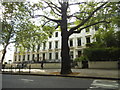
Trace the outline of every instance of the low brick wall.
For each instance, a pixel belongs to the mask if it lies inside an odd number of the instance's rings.
[[[118,61],[88,61],[88,68],[99,69],[117,69],[118,67]]]

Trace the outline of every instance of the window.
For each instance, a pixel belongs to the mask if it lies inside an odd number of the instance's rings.
[[[58,48],[58,41],[55,41],[55,48]]]
[[[55,37],[58,37],[58,32],[56,32],[55,35]]]
[[[39,61],[39,54],[37,54],[37,61]]]
[[[86,37],[86,43],[90,43],[90,37]]]
[[[53,38],[52,37],[53,32],[50,32],[49,37],[49,38]]]
[[[81,51],[78,51],[78,57],[82,56],[81,55]]]
[[[81,38],[78,38],[77,41],[78,46],[81,46]]]
[[[49,37],[50,38],[52,38],[51,34]]]
[[[55,55],[55,59],[58,59],[58,52],[56,52]]]
[[[15,61],[17,61],[17,56],[15,56]]]
[[[38,52],[40,49],[40,44],[38,44],[37,49]]]
[[[21,55],[19,55],[19,62],[21,59]]]
[[[51,61],[52,57],[52,53],[49,53],[49,58]]]
[[[28,60],[29,62],[30,55],[28,55]]]
[[[70,42],[70,47],[74,46],[73,45],[73,39],[71,39]]]
[[[25,55],[23,55],[23,61],[25,61]]]
[[[45,53],[43,53],[43,60],[45,60]]]
[[[32,58],[33,61],[35,57],[35,56],[33,53]]]
[[[49,42],[49,49],[53,48],[52,47],[52,42]]]
[[[46,44],[44,41],[43,46],[43,50],[45,50]]]

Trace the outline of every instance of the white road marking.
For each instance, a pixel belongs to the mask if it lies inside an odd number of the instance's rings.
[[[94,80],[92,84],[91,83],[91,88],[90,86],[88,90],[91,90],[93,88],[100,88],[109,89],[113,89],[120,90],[119,87],[119,85],[117,81],[109,80]]]
[[[27,79],[19,79],[25,82],[33,82],[35,80]]]

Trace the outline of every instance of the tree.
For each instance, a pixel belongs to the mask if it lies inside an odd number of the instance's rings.
[[[25,36],[25,32],[24,33],[25,28],[27,29],[31,27],[33,28],[34,26],[31,22],[30,20],[31,18],[28,13],[31,11],[28,12],[27,9],[28,11],[27,7],[29,4],[21,2],[4,2],[2,3],[3,11],[1,21],[2,25],[2,29],[0,33],[1,38],[2,40],[1,44],[3,45],[3,53],[1,61],[1,63],[3,63],[5,56],[6,52],[7,52],[6,50],[9,44],[12,43],[21,43],[21,40],[21,39],[23,40],[22,38],[18,40],[18,36],[20,38],[21,35],[23,35],[25,39],[26,39],[25,37],[27,37],[28,34]],[[24,28],[23,26],[24,24]]]
[[[94,37],[96,40],[95,42],[87,44],[88,47],[95,48],[100,48],[113,47],[119,48],[120,46],[119,42],[120,44],[120,37],[119,39],[120,35],[120,31],[111,30],[107,31],[104,31],[98,30]]]
[[[114,18],[116,13],[117,13],[118,8],[117,1],[116,3],[106,2],[97,2],[99,3],[91,2],[79,2],[75,3],[63,0],[58,0],[58,2],[53,3],[53,1],[47,0],[49,1],[44,0],[38,3],[34,4],[35,9],[38,10],[44,10],[45,14],[34,15],[33,17],[41,17],[45,18],[45,23],[42,25],[44,26],[48,23],[52,22],[55,23],[56,27],[54,28],[56,28],[60,27],[62,39],[61,54],[62,61],[61,74],[67,74],[72,73],[71,68],[71,64],[69,52],[70,51],[68,43],[69,37],[71,35],[74,33],[79,33],[84,29],[91,28],[89,27],[97,25],[102,26],[104,26],[111,23]],[[71,14],[72,12],[70,11],[71,6],[75,6],[78,5],[80,10],[79,11],[72,14]],[[45,11],[46,8],[46,13]],[[75,20],[72,19],[74,18]],[[47,9],[48,7],[48,11]],[[53,18],[54,16],[54,20]]]
[[[2,28],[2,32],[1,30],[0,35],[2,40],[2,44],[4,48],[3,51],[2,60],[1,58],[1,63],[3,63],[5,57],[6,51],[8,45],[13,42],[12,40],[15,34],[14,25],[13,26],[14,22],[10,19],[12,19],[13,11],[15,8],[14,9],[14,4],[9,4],[11,3],[7,4],[9,3],[2,3],[3,7],[4,5],[4,9],[5,11],[3,13],[3,17],[1,18]]]
[[[2,41],[1,45],[2,44],[4,46],[2,58],[1,62],[3,62],[5,57],[6,51],[7,46],[11,43],[15,43],[15,46],[19,48],[20,48],[21,52],[26,50],[27,49],[31,50],[30,49],[34,51],[37,48],[37,52],[39,49],[40,48],[35,47],[36,43],[39,47],[40,45],[41,43],[45,41],[50,34],[50,32],[53,32],[53,27],[49,26],[46,27],[48,28],[41,28],[41,26],[39,26],[34,23],[34,19],[30,16],[34,14],[32,9],[33,8],[30,2],[4,2],[2,3],[3,7],[3,17],[1,19],[2,26],[2,30],[1,30],[0,34]],[[51,29],[51,30],[49,33],[47,29]]]

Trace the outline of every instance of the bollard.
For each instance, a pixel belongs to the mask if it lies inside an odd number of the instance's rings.
[[[19,75],[20,73],[20,65],[19,67]]]
[[[31,70],[31,65],[29,65],[29,74]]]
[[[5,65],[6,64],[2,64],[2,66],[1,71],[2,69],[4,73]]]
[[[2,68],[1,71],[2,69],[4,73],[4,66],[2,64]]]
[[[118,71],[120,68],[120,61],[118,61]]]
[[[11,75],[12,73],[12,64],[11,66]]]

